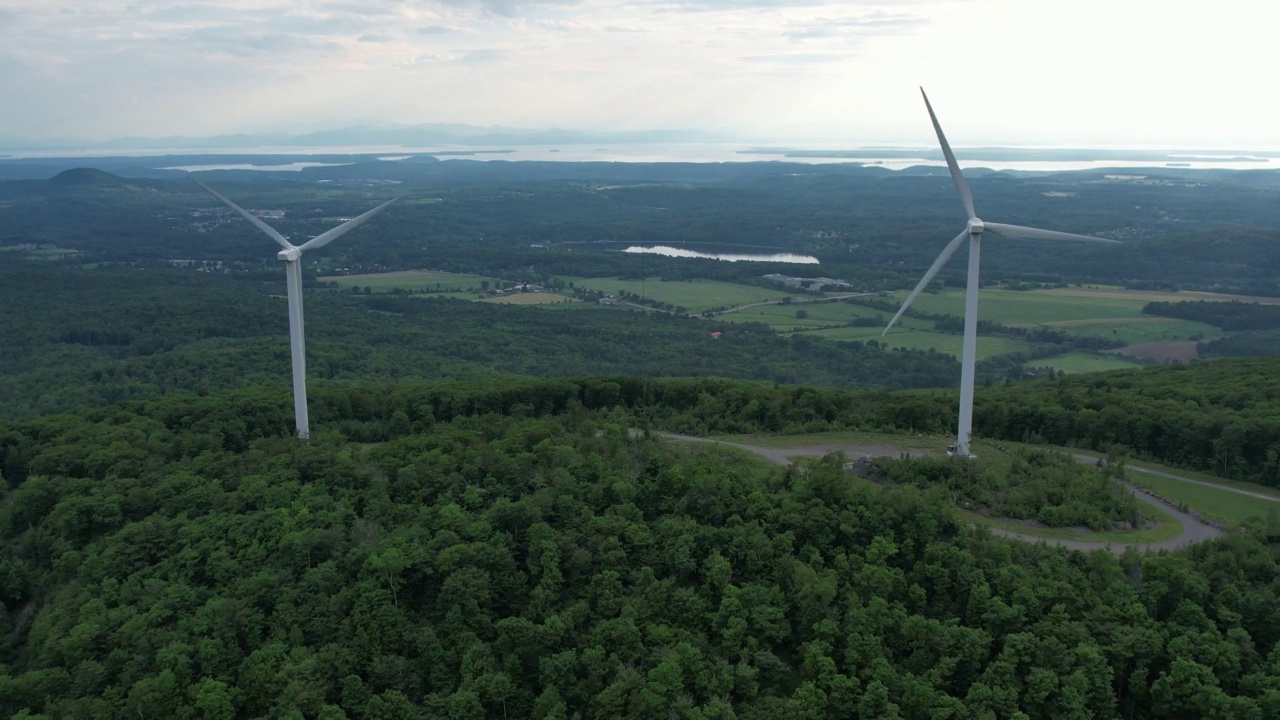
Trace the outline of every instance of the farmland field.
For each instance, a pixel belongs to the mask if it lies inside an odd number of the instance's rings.
[[[720,307],[732,307],[759,302],[776,301],[795,294],[748,285],[710,280],[694,280],[662,281],[656,278],[644,281],[613,278],[595,278],[563,277],[565,281],[574,282],[576,286],[605,292],[616,295],[624,291],[687,309],[690,313],[700,313]]]
[[[1141,310],[1148,302],[1171,300],[1230,300],[1232,296],[1201,293],[1146,292],[1115,289],[1066,288],[1047,290],[1023,291],[984,289],[980,292],[979,315],[982,319],[1017,327],[1046,326],[1073,334],[1116,338],[1129,344],[1188,339],[1196,335],[1211,336],[1219,333],[1213,326],[1201,323],[1144,315]],[[912,306],[926,312],[963,316],[964,290],[956,289],[920,296]],[[894,294],[896,298],[906,297],[904,292]]]
[[[1122,319],[1144,318],[1140,310],[1149,300],[1087,295],[1050,294],[1046,291],[1016,291],[996,289],[983,289],[979,295],[979,315],[982,319],[1015,326],[1030,326],[1072,321],[1096,321],[1102,319]],[[937,294],[923,294],[913,303],[913,307],[926,312],[964,316],[964,289],[949,289]],[[894,293],[896,302],[900,302],[906,292]]]
[[[1098,337],[1115,337],[1120,338],[1133,345],[1154,342],[1164,342],[1189,339],[1195,336],[1212,337],[1222,334],[1220,330],[1208,324],[1193,321],[1149,316],[1144,316],[1126,320],[1072,321],[1057,323],[1047,323],[1048,326],[1071,334]]]
[[[399,288],[406,290],[419,290],[429,292],[464,292],[471,288],[478,292],[483,281],[493,285],[496,281],[492,278],[474,275],[425,270],[412,270],[371,274],[331,276],[318,277],[319,281],[333,281],[338,283],[339,288],[345,289],[355,286],[373,288],[375,292]]]
[[[926,350],[931,349],[958,357],[962,350],[963,336],[923,330],[900,329],[896,327],[886,335],[881,336],[882,328],[872,327],[866,328],[842,327],[829,329],[808,331],[805,335],[839,341],[863,341],[874,340],[892,348],[900,348]],[[977,340],[977,359],[983,359],[997,355],[1030,350],[1032,345],[1022,340],[1001,336],[979,336]]]
[[[561,294],[541,292],[530,292],[528,293],[514,293],[487,298],[481,301],[499,304],[532,305],[567,304],[573,303],[582,304],[580,300],[573,299]]]
[[[1129,369],[1142,366],[1140,364],[1120,357],[1079,352],[1074,352],[1035,360],[1028,364],[1044,367],[1051,367],[1069,374],[1104,371],[1119,369]]]

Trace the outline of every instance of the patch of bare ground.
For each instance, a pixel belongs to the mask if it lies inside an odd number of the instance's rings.
[[[1153,360],[1159,362],[1166,362],[1175,361],[1188,362],[1198,359],[1198,341],[1188,340],[1184,341],[1168,341],[1147,343],[1125,347],[1112,352],[1116,354],[1141,359]]]

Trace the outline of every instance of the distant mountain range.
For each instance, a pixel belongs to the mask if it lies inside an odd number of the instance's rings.
[[[0,149],[17,150],[135,150],[255,148],[259,147],[304,148],[367,146],[390,146],[423,147],[444,145],[503,146],[577,144],[692,143],[744,142],[741,138],[722,132],[697,129],[673,129],[622,131],[603,131],[519,128],[502,126],[481,127],[462,124],[421,124],[423,125],[378,127],[361,126],[301,133],[261,133],[220,135],[205,137],[174,136],[162,137],[128,137],[102,141],[93,141],[68,138],[35,141],[0,138]]]

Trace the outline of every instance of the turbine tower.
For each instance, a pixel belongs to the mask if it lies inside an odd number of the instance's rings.
[[[305,347],[303,323],[302,279],[300,258],[304,252],[322,247],[349,231],[365,223],[400,198],[394,198],[298,246],[292,245],[284,236],[257,217],[221,194],[197,180],[192,179],[196,184],[235,211],[264,233],[276,241],[282,248],[277,257],[286,263],[286,272],[295,419],[298,437],[303,440],[309,440],[309,423],[306,390]]]
[[[971,457],[970,447],[976,356],[976,337],[979,282],[979,261],[982,236],[987,233],[999,237],[1057,241],[1061,240],[1118,243],[1114,240],[1021,226],[983,221],[977,217],[970,191],[923,88],[920,89],[949,170],[968,217],[967,228],[948,243],[883,331],[882,336],[888,332],[965,241],[969,240],[969,259],[966,291],[959,415],[956,445],[952,455],[956,457]]]

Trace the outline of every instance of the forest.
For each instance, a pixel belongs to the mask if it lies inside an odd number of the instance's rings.
[[[644,400],[642,381],[516,381],[506,387],[397,386],[379,397],[363,387],[318,398],[320,431],[309,445],[292,440],[285,396],[244,390],[167,398],[9,424],[2,429],[7,497],[0,519],[0,600],[14,637],[0,660],[0,708],[14,718],[474,718],[499,717],[878,718],[1266,718],[1280,711],[1276,556],[1261,527],[1174,555],[1086,555],[994,538],[960,521],[945,491],[851,482],[834,456],[797,471],[766,466],[717,449],[687,449],[631,434],[627,398]],[[710,381],[668,381],[651,403],[657,418],[703,412]],[[809,391],[784,409],[816,403],[806,414],[822,417],[824,393]],[[379,427],[378,442],[351,442],[345,433]],[[736,393],[764,399],[784,390],[740,385]],[[876,395],[842,401],[844,413],[875,405]]]
[[[395,195],[404,196],[370,230],[328,247],[304,268],[312,441],[294,439],[283,277],[272,246],[168,166],[208,161],[198,157],[0,161],[0,628],[0,715],[28,720],[133,718],[326,720],[592,718],[980,720],[1062,718],[1280,718],[1280,518],[1261,512],[1214,540],[1173,552],[1087,553],[1011,540],[973,523],[975,515],[1104,532],[1143,522],[1134,497],[1114,481],[1122,466],[1086,467],[1045,449],[990,450],[1002,442],[1080,448],[1280,488],[1280,329],[1272,306],[1237,303],[1151,303],[1145,313],[1222,329],[1199,346],[1203,355],[1267,355],[1074,375],[1034,371],[1041,357],[1114,347],[1116,339],[1046,325],[981,324],[983,333],[1016,337],[1024,350],[979,362],[974,427],[984,457],[966,464],[935,457],[884,457],[860,465],[839,453],[778,467],[729,448],[674,442],[668,434],[896,433],[903,438],[954,433],[959,367],[952,355],[782,333],[762,322],[727,322],[588,304],[553,310],[388,292],[341,292],[320,277],[428,267],[523,283],[561,276],[722,280],[747,284],[795,266],[622,255],[602,242],[718,243],[815,254],[826,274],[869,292],[913,286],[961,216],[946,172],[772,162],[735,164],[528,163],[334,157],[353,164],[288,173],[206,172],[202,178],[302,239]],[[990,242],[982,279],[1012,291],[1071,283],[1280,296],[1276,173],[1167,170],[1124,181],[1099,171],[1044,174],[973,172],[985,213],[1124,240],[1117,248]],[[914,312],[911,321],[955,334],[958,317]],[[856,299],[890,315],[897,303],[872,296]],[[963,284],[959,261],[937,283]]]

